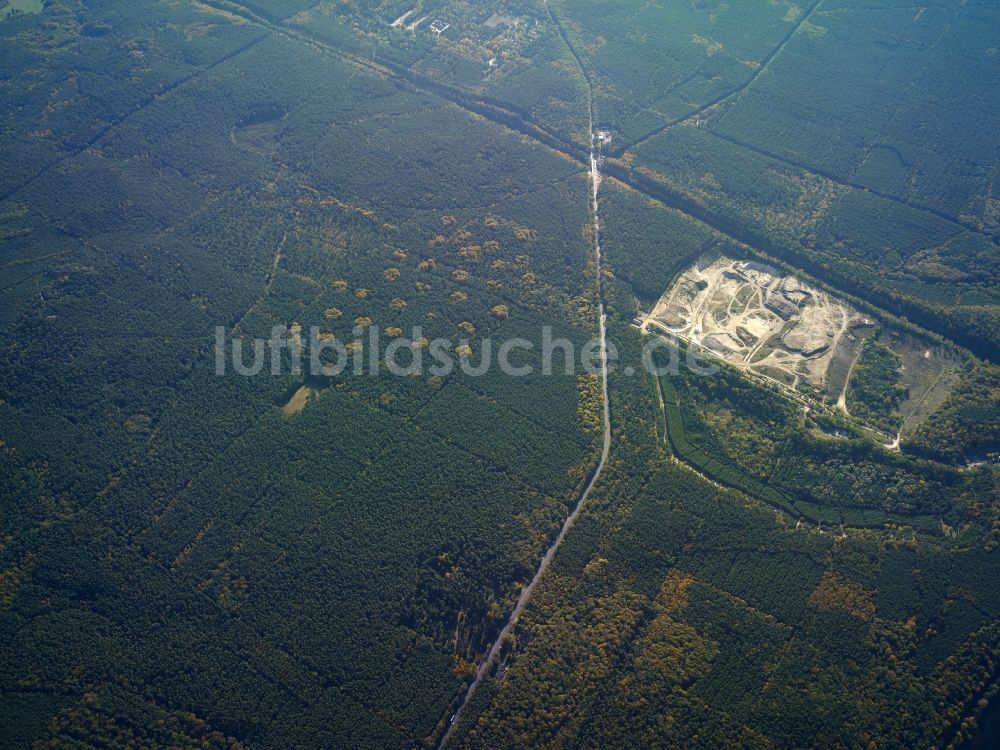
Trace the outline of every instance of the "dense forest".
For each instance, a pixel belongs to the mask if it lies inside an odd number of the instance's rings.
[[[808,436],[779,398],[732,381],[742,396],[712,385],[716,378],[663,378],[675,397],[694,414],[742,405],[742,424],[728,426],[706,447],[688,447],[674,432],[688,425],[667,402],[662,409],[658,384],[619,376],[613,379],[616,460],[598,498],[586,509],[517,632],[514,654],[477,697],[475,717],[463,722],[459,734],[463,747],[693,747],[958,746],[975,731],[977,713],[995,692],[998,599],[989,581],[997,572],[996,504],[966,508],[965,532],[957,536],[939,524],[922,529],[903,519],[866,525],[861,514],[844,512],[842,522],[809,517],[799,504],[777,509],[770,487],[740,463],[760,456],[759,449],[740,454],[724,447],[725,435],[758,442],[785,431],[792,446]],[[793,463],[797,468],[839,454],[838,476],[863,476],[889,457],[874,453],[860,437],[853,446],[839,449],[827,439],[808,440]],[[992,498],[996,478],[987,470],[964,478],[966,500]],[[830,496],[861,499],[869,482],[882,482],[882,493],[900,479],[871,476]],[[902,460],[895,471],[914,473],[915,485],[925,484],[937,469]],[[641,356],[635,334],[622,359]],[[611,294],[624,304],[630,291],[616,283]],[[761,418],[780,423],[767,430],[752,427]],[[628,342],[626,319],[611,325]]]
[[[55,747],[79,736],[96,743],[399,747],[431,735],[461,683],[462,665],[476,661],[497,631],[518,584],[530,575],[592,461],[596,442],[573,375],[509,381],[498,372],[490,377],[348,377],[306,383],[287,366],[277,377],[215,377],[212,330],[221,323],[234,340],[311,326],[348,343],[361,323],[380,332],[467,339],[475,357],[487,337],[538,340],[543,325],[576,342],[585,341],[595,320],[584,235],[587,187],[578,166],[432,97],[407,91],[291,41],[269,34],[235,56],[223,47],[202,74],[153,87],[147,101],[121,103],[120,123],[75,142],[65,134],[63,150],[3,203],[6,286],[21,313],[7,323],[0,370],[2,437],[3,723],[12,745],[47,736]],[[232,34],[243,44],[253,30],[202,8],[185,21],[188,34]],[[127,46],[152,20],[139,8],[101,37]],[[311,394],[300,414],[280,408],[304,385]],[[81,34],[66,53],[83,57],[96,40]],[[72,8],[56,8],[49,23],[78,23]],[[32,37],[11,28],[14,43],[33,51]],[[383,175],[403,170],[407,181],[387,186]],[[36,63],[26,57],[18,69],[28,77]]]
[[[900,358],[890,348],[872,337],[865,341],[853,370],[847,394],[848,403],[852,414],[857,413],[890,433],[901,426],[902,420],[898,412],[899,404],[906,395],[906,389],[900,378]]]
[[[998,254],[994,6],[880,8],[846,0],[765,3],[437,2],[309,0],[209,0],[194,2],[15,1],[0,10],[0,580],[0,748],[437,748],[485,656],[591,478],[595,487],[449,739],[448,747],[820,747],[963,746],[998,690],[1000,419]],[[874,334],[862,348],[846,395],[849,414],[807,408],[731,369],[648,376],[642,348],[657,338],[628,325],[687,266],[709,251],[774,262],[841,296],[885,326],[949,351],[954,382],[890,448],[870,427],[896,434],[913,368]],[[615,356],[608,381],[612,449],[601,473],[603,397],[599,375],[542,370],[545,337],[593,345],[602,304]],[[405,343],[400,360],[413,363],[436,338],[467,366],[485,362],[491,343],[523,339],[513,359],[533,374],[394,372],[374,337]],[[601,267],[595,261],[589,153],[593,128],[602,130]],[[305,340],[305,360],[341,345],[353,366],[329,375],[296,369],[293,351]],[[261,341],[283,342],[258,376],[240,377]]]

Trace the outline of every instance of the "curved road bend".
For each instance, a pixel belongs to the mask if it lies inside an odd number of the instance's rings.
[[[590,154],[591,202],[599,313],[600,358],[603,402],[603,439],[601,456],[589,480],[584,487],[574,508],[565,521],[557,537],[542,558],[534,576],[521,592],[507,622],[498,635],[488,654],[477,669],[474,679],[467,690],[458,709],[449,720],[448,728],[438,744],[439,750],[446,746],[463,713],[476,691],[481,681],[491,670],[507,637],[515,626],[524,608],[530,599],[536,586],[549,566],[563,540],[576,521],[588,497],[600,476],[609,454],[611,437],[608,392],[607,354],[606,345],[606,316],[601,289],[601,253],[597,195],[601,180],[598,165],[598,157],[592,117],[591,119],[591,150]]]

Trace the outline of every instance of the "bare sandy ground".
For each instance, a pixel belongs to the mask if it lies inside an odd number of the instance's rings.
[[[787,388],[823,394],[828,392],[827,381],[831,363],[835,356],[842,357],[859,338],[858,329],[871,324],[862,314],[828,294],[774,268],[760,263],[724,257],[702,259],[682,274],[658,302],[645,321],[647,325],[696,344],[720,359],[755,373]],[[838,395],[844,384],[838,381]]]

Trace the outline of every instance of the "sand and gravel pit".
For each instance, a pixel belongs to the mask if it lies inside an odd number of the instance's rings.
[[[834,388],[828,383],[831,363],[849,356],[862,336],[857,329],[873,325],[864,315],[825,292],[769,265],[722,256],[701,259],[682,274],[664,294],[644,321],[649,330],[675,335],[704,349],[719,358],[783,385],[829,397]]]

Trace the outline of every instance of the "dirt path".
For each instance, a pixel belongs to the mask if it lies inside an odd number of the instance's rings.
[[[264,286],[261,294],[241,316],[232,327],[232,333],[238,331],[246,318],[257,308],[264,303],[269,295],[282,258],[283,249],[287,240],[287,233],[285,233],[277,245],[270,269],[265,279]]]
[[[855,367],[859,361],[862,347],[859,347],[858,352],[852,361],[847,373],[843,387],[837,401],[836,405],[846,416],[851,416],[846,403],[846,396],[853,372]]]

